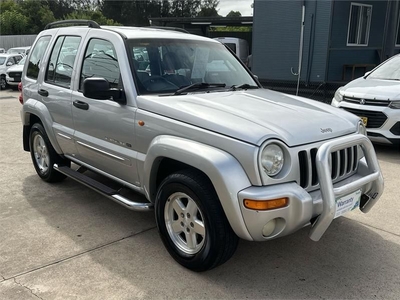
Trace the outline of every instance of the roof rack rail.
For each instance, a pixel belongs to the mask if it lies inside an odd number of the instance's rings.
[[[156,26],[148,26],[149,28],[160,29],[174,31],[182,32],[183,33],[189,33],[188,31],[183,28],[177,27],[172,27]]]
[[[101,28],[99,24],[97,22],[90,20],[79,19],[76,19],[72,20],[63,20],[50,23],[46,25],[44,29],[48,29],[60,26],[61,25],[87,25],[88,27],[95,28]]]

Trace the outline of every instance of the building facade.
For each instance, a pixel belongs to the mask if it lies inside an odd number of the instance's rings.
[[[399,0],[358,0],[351,1],[343,0],[310,0],[300,1],[292,0],[284,1],[254,0],[253,49],[254,73],[258,75],[261,81],[279,81],[294,82],[298,79],[297,75],[299,67],[302,24],[302,14],[304,6],[304,20],[300,80],[303,84],[322,83],[341,83],[349,81],[364,74],[388,58],[400,52],[399,15]]]

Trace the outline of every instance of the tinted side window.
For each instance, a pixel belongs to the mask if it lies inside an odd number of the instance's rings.
[[[40,63],[43,57],[48,45],[51,38],[51,36],[44,36],[40,38],[39,39],[35,45],[29,60],[27,72],[27,77],[34,79],[37,79],[39,72],[40,67]]]
[[[87,47],[83,63],[81,76],[80,89],[82,90],[83,85],[83,81],[87,78],[93,77],[97,77],[104,78],[108,80],[111,88],[118,88],[120,84],[120,71],[115,49],[111,43],[107,41],[98,39],[91,39]]]
[[[57,40],[52,50],[52,51],[47,69],[45,80],[48,83],[54,84],[68,88],[70,87],[72,72],[73,72],[77,49],[82,38],[73,36],[59,36]]]

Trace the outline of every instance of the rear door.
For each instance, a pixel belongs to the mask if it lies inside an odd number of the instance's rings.
[[[52,120],[52,125],[57,141],[65,155],[75,156],[77,152],[73,138],[74,132],[74,127],[72,114],[71,87],[71,79],[76,70],[75,61],[79,47],[88,30],[82,29],[77,30],[70,27],[68,29],[64,28],[60,29],[56,38],[52,45],[50,55],[47,61],[46,70],[42,81],[38,88],[38,92],[50,113]]]
[[[136,109],[133,105],[133,81],[122,37],[115,33],[102,30],[93,29],[87,36],[83,52],[79,59],[80,74],[77,78],[72,96],[73,105],[72,110],[75,128],[74,136],[78,152],[77,157],[80,161],[92,167],[136,186],[140,185],[138,178],[136,166],[136,158],[137,152],[133,150],[135,142],[134,134]],[[127,104],[120,104],[112,100],[97,100],[84,97],[82,89],[84,80],[91,77],[99,77],[107,79],[111,87],[125,90],[127,98]]]

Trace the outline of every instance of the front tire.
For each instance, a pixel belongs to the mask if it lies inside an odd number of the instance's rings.
[[[29,142],[32,161],[37,173],[44,181],[49,182],[57,182],[61,181],[67,177],[54,169],[53,166],[56,163],[60,165],[64,165],[70,166],[70,161],[67,160],[58,155],[52,146],[49,140],[44,128],[40,123],[37,123],[32,126],[30,133],[30,138]]]
[[[0,88],[1,90],[5,90],[7,87],[8,86],[5,76],[1,76],[0,81]]]
[[[200,172],[190,170],[186,170],[168,176],[160,185],[157,196],[155,205],[156,219],[161,238],[165,246],[173,258],[183,266],[194,271],[206,271],[224,263],[234,254],[238,243],[238,238],[232,229],[226,217],[214,188],[208,178]]]

